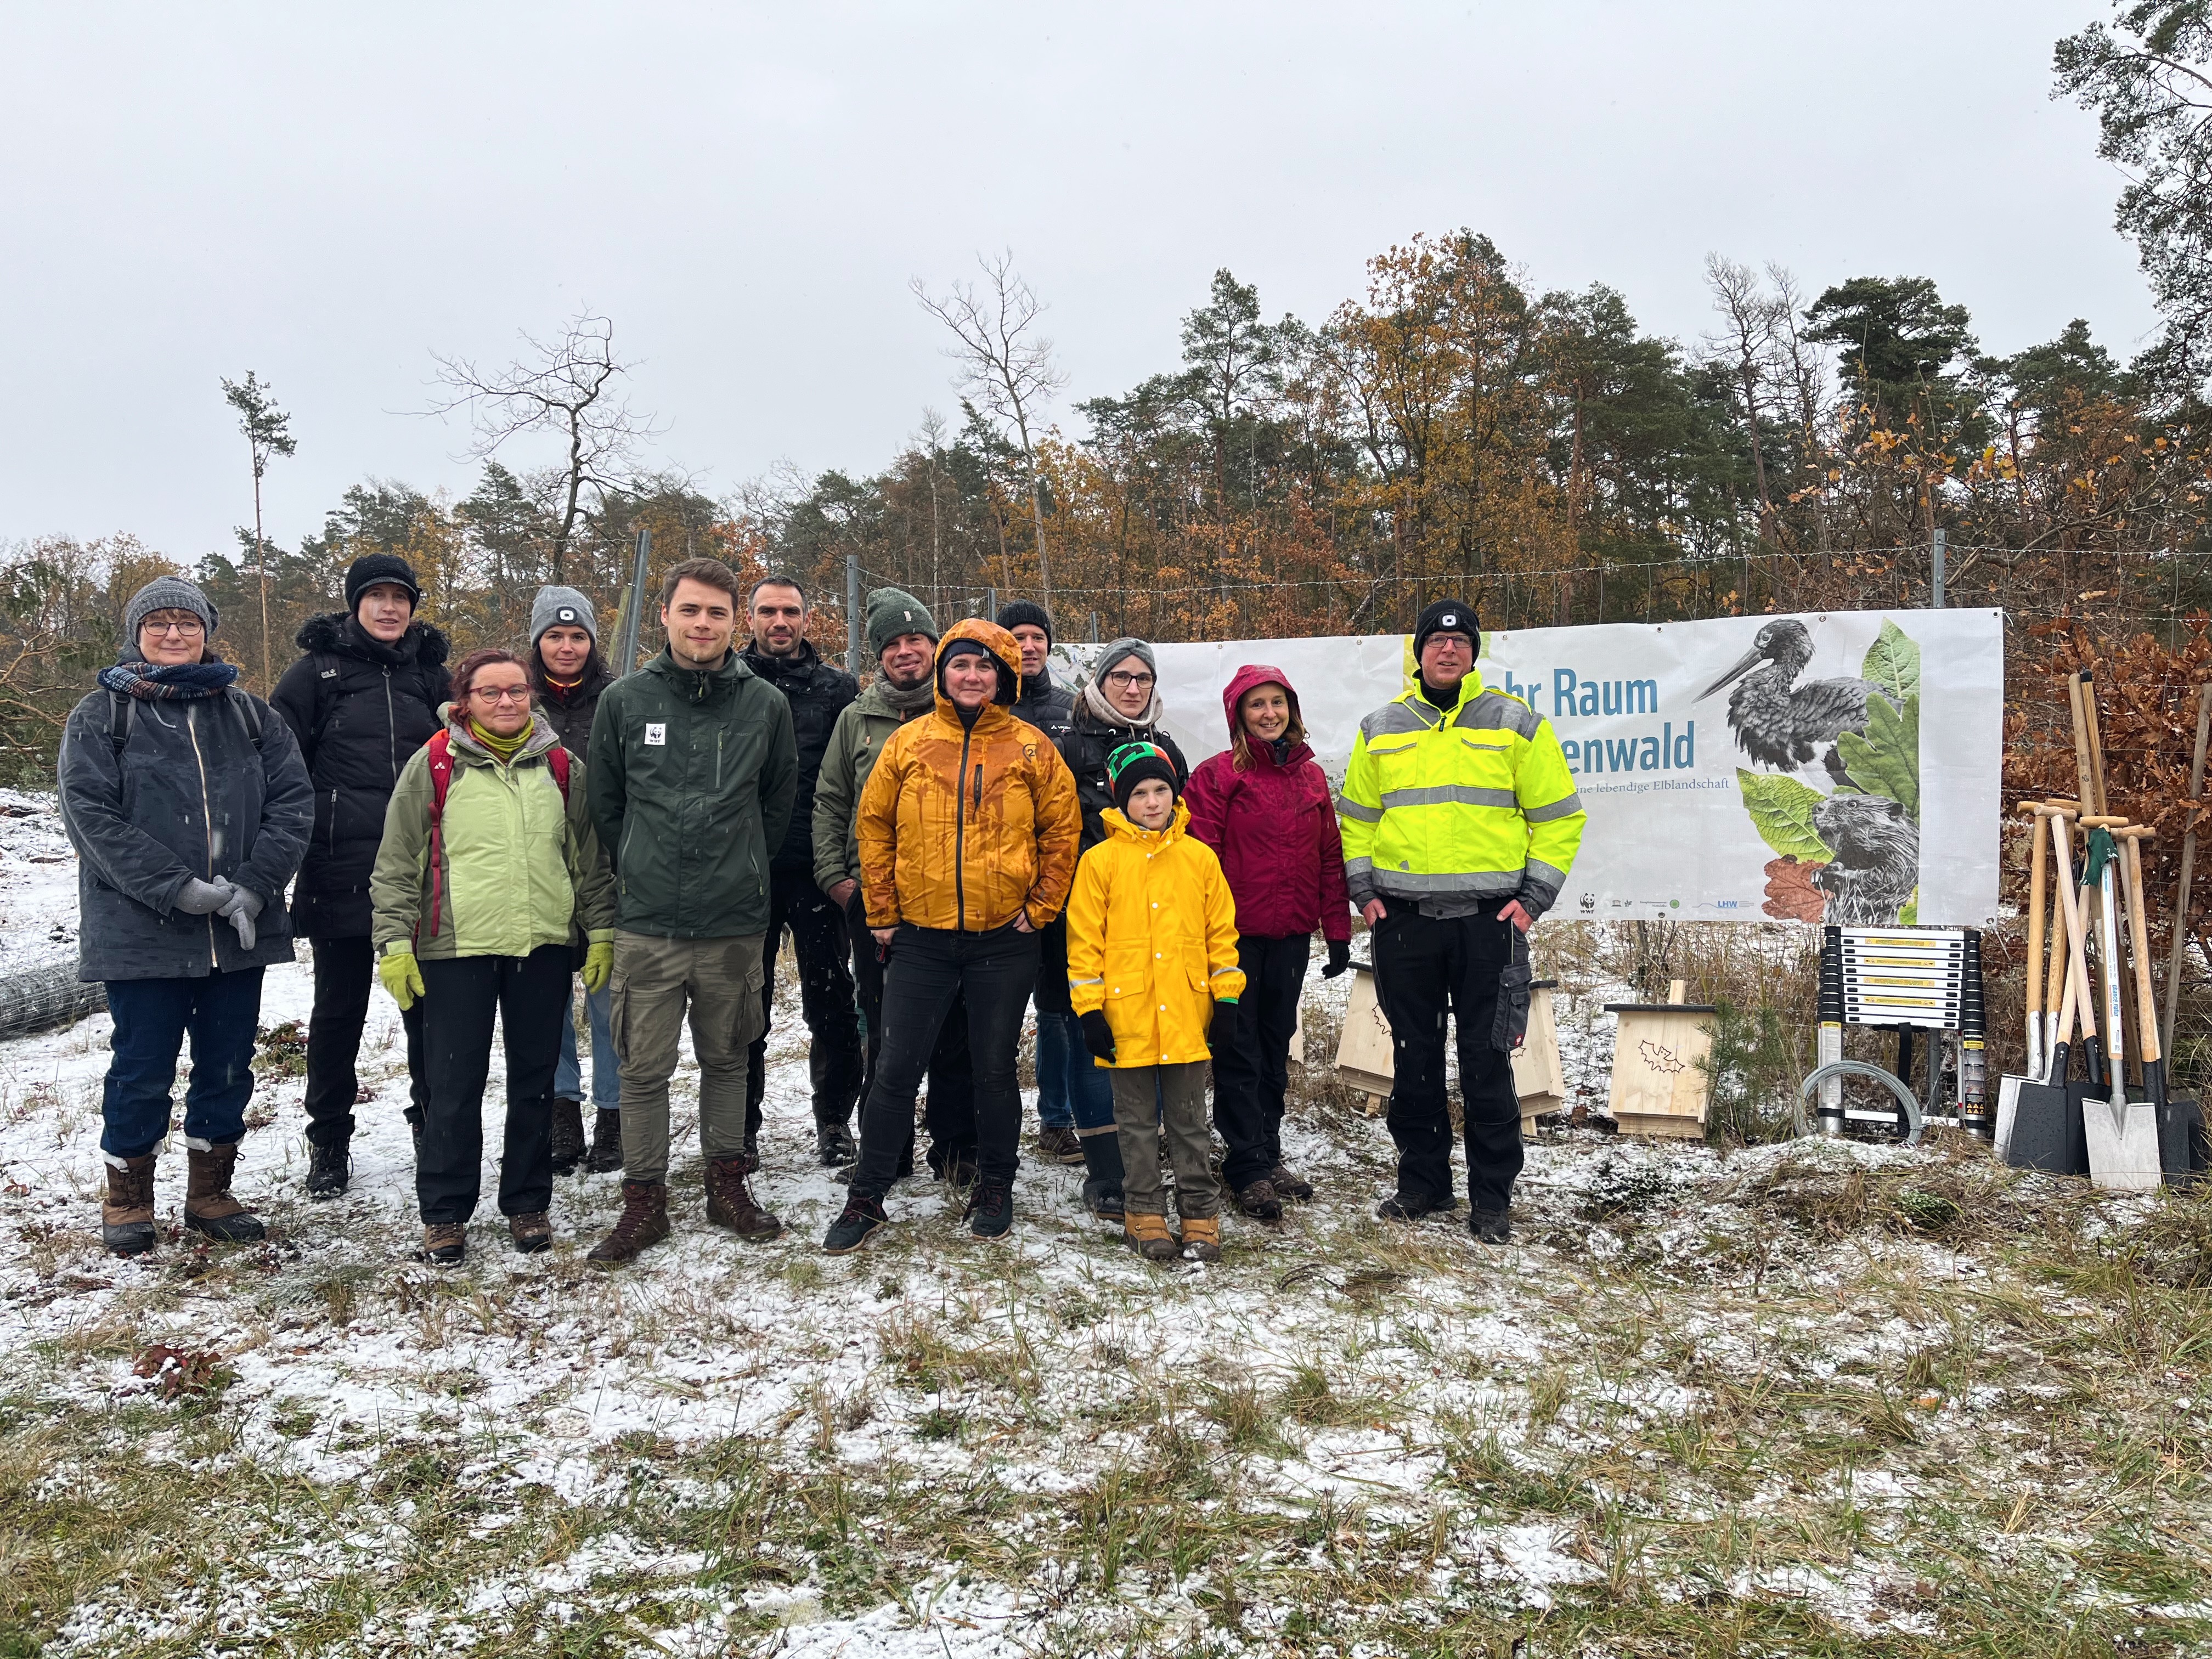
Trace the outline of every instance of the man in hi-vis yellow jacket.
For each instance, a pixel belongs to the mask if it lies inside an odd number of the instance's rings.
[[[1446,1017],[1456,1018],[1474,1235],[1487,1243],[1507,1243],[1511,1189],[1522,1164],[1519,1109],[1510,1060],[1525,1025],[1530,976],[1522,935],[1557,899],[1577,854],[1586,819],[1553,728],[1519,698],[1485,687],[1474,666],[1480,644],[1474,607],[1447,599],[1421,612],[1413,641],[1419,676],[1405,694],[1362,720],[1338,805],[1351,897],[1370,927],[1378,1000],[1395,1038],[1395,1083],[1387,1121],[1400,1155],[1397,1190],[1377,1210],[1383,1218],[1409,1220],[1455,1207],[1444,1069]]]

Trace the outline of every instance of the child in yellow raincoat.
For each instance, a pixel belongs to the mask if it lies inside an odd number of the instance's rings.
[[[1072,1004],[1095,1060],[1111,1069],[1118,1139],[1124,1168],[1124,1237],[1149,1260],[1170,1260],[1184,1247],[1200,1261],[1219,1258],[1218,1178],[1212,1172],[1206,1094],[1212,1030],[1220,1008],[1235,1004],[1243,988],[1233,896],[1212,849],[1186,833],[1189,811],[1178,799],[1177,767],[1160,746],[1137,741],[1114,750],[1106,765],[1115,807],[1103,813],[1107,838],[1081,857],[1067,908],[1067,956]],[[1159,1170],[1159,1138],[1164,1132],[1173,1167],[1182,1230],[1180,1244],[1169,1231]]]

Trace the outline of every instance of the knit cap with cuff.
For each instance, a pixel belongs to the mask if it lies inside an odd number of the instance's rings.
[[[894,586],[872,590],[865,600],[865,621],[870,652],[879,657],[893,641],[906,635],[921,633],[935,643],[941,634],[929,610],[915,596]]]
[[[1106,763],[1109,784],[1116,809],[1127,816],[1130,796],[1138,785],[1152,779],[1164,781],[1179,799],[1182,790],[1174,763],[1164,749],[1147,741],[1123,744],[1109,755]]]
[[[125,637],[130,647],[135,649],[141,625],[147,616],[157,611],[173,610],[188,611],[199,617],[208,635],[215,632],[219,613],[199,587],[181,577],[163,575],[145,585],[131,597],[125,608]]]

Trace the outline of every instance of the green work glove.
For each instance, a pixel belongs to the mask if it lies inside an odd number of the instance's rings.
[[[384,955],[378,963],[378,974],[381,981],[403,1012],[407,1011],[424,993],[424,985],[416,957],[410,951],[393,950]]]
[[[608,941],[588,944],[581,975],[583,985],[587,994],[595,994],[606,987],[611,978],[614,955],[613,943]]]

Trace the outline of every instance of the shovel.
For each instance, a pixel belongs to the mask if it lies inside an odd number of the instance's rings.
[[[2023,1080],[2016,1091],[2009,1131],[2001,1126],[2005,1161],[2012,1166],[2073,1176],[2089,1173],[2083,1139],[2083,1088],[2068,1080],[2069,1046],[2077,1020],[2082,1031],[2084,1052],[2094,1052],[2095,1016],[2082,949],[2082,917],[2075,904],[2069,848],[2069,822],[2079,810],[2070,802],[2046,802],[2039,817],[2047,819],[2055,861],[2054,905],[2059,924],[2051,939],[2050,993],[2055,993],[2063,976],[2063,995],[2046,995],[2057,1003],[2057,1015],[2049,1029],[2045,1074],[2041,1080]]]
[[[2149,942],[2145,923],[2140,842],[2154,836],[2148,827],[2115,832],[2124,844],[2132,942],[2136,948],[2135,962],[2141,1032],[2142,1081],[2148,1103],[2130,1106],[2130,1133],[2136,1133],[2134,1115],[2148,1110],[2154,1125],[2151,1156],[2164,1184],[2191,1185],[2203,1167],[2198,1154],[2203,1131],[2203,1113],[2196,1099],[2170,1099],[2159,1014],[2150,995]]]
[[[2148,962],[2142,951],[2142,907],[2123,848],[2132,848],[2145,829],[2130,836],[2127,821],[2106,816],[2082,818],[2092,835],[2085,857],[2084,882],[2095,876],[2100,893],[2100,963],[2105,998],[2110,1091],[2106,1101],[2091,1096],[2083,1102],[2084,1135],[2093,1185],[2108,1189],[2146,1190],[2162,1184],[2156,1109],[2148,1101],[2131,1103],[2127,1098],[2124,1058],[2126,1043],[2122,991],[2123,959],[2118,939],[2119,885],[2125,886],[2135,964],[2142,991],[2148,991]],[[2146,1081],[2149,1075],[2148,1056],[2155,1048],[2154,1036],[2146,1048]],[[2115,866],[2124,879],[2116,885]]]
[[[2045,900],[2047,860],[2047,837],[2042,820],[2048,810],[2039,802],[2021,802],[2018,810],[2030,818],[2031,861],[2024,1023],[2026,1050],[2025,1074],[2001,1077],[1996,1106],[1995,1142],[1998,1157],[2003,1159],[2008,1149],[2021,1085],[2045,1079],[2046,1043],[2042,975],[2045,943]]]

